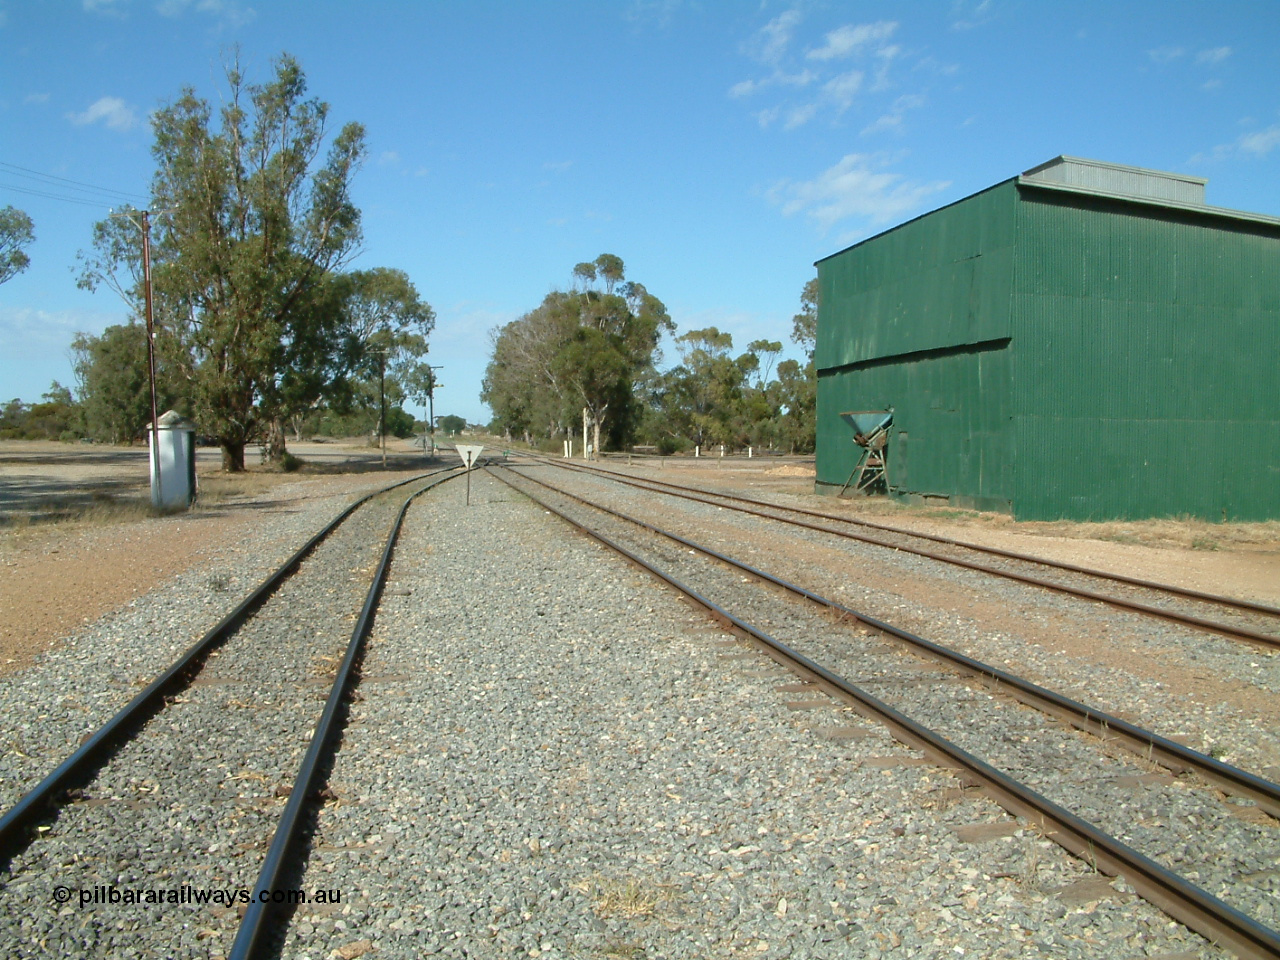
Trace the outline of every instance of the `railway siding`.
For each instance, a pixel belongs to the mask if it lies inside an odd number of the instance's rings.
[[[939,733],[952,742],[1200,886],[1267,926],[1275,926],[1276,884],[1267,875],[1278,859],[1280,836],[1268,816],[1251,823],[1233,815],[1235,804],[1222,805],[1215,790],[1187,790],[1184,784],[1135,792],[1127,782],[1152,772],[1152,766],[1121,750],[1099,749],[1100,743],[1050,722],[1045,715],[946,676],[929,675],[916,660],[878,642],[865,644],[862,630],[833,622],[826,612],[771,587],[744,589],[740,572],[690,552],[685,546],[569,501],[567,513],[586,518],[587,525],[646,558],[719,605]],[[549,502],[566,500],[553,494]]]
[[[537,470],[530,474],[610,504],[624,499],[634,514],[752,562],[854,608],[932,639],[946,638],[958,650],[1014,672],[1274,780],[1280,779],[1280,716],[1275,695],[1280,689],[1280,653],[1188,630],[1162,621],[964,570],[951,569],[938,562],[740,514],[729,509],[645,492],[579,473]]]
[[[344,907],[300,910],[283,955],[298,958],[369,946],[385,957],[444,955],[858,957],[1054,956],[1220,955],[1117,884],[1099,884],[1088,868],[891,739],[883,729],[795,683],[796,678],[731,642],[656,584],[489,478],[475,477],[469,511],[450,489],[411,512],[365,665],[365,680],[329,784],[335,796],[322,810],[306,881],[354,892]]]

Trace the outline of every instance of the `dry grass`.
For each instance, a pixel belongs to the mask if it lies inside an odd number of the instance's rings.
[[[219,472],[201,473],[198,479],[199,495],[196,507],[222,504],[232,500],[257,496],[270,491],[282,483],[294,481],[295,477],[277,470],[264,469],[248,469],[243,473],[230,474]]]
[[[166,511],[153,508],[146,484],[139,484],[122,492],[94,488],[88,483],[84,495],[75,497],[54,497],[35,501],[23,509],[0,515],[0,542],[24,542],[44,533],[62,533],[87,528],[136,523],[174,513],[188,513],[199,517],[203,508],[214,507],[239,499],[259,496],[289,479],[285,474],[254,473],[233,475],[213,474],[201,477],[199,499],[190,511]]]
[[[1060,521],[1017,521],[1005,514],[936,506],[903,504],[880,497],[842,501],[854,516],[886,521],[918,519],[944,521],[960,530],[971,528],[1054,538],[1109,541],[1125,544],[1207,551],[1256,547],[1273,548],[1280,544],[1280,521],[1218,523],[1185,516],[1169,518],[1096,522]]]
[[[670,891],[663,887],[649,887],[634,879],[604,878],[598,875],[590,880],[573,886],[581,892],[585,893],[591,898],[594,911],[602,918],[621,917],[631,919],[637,919],[654,916],[661,904],[670,899]]]

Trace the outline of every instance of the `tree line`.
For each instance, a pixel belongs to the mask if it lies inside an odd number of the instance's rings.
[[[283,459],[289,431],[299,437],[305,425],[345,420],[380,403],[385,392],[392,407],[429,392],[432,372],[424,360],[435,315],[403,270],[346,270],[361,245],[361,215],[350,195],[351,181],[366,155],[363,126],[350,122],[330,136],[328,104],[307,96],[305,75],[295,60],[285,54],[274,62],[274,76],[265,84],[250,84],[233,64],[217,110],[191,88],[152,115],[154,171],[149,211],[124,209],[94,225],[92,251],[80,253],[79,284],[86,289],[111,288],[130,306],[131,320],[95,336],[79,334],[72,348],[86,431],[114,442],[137,437],[150,421],[143,238],[149,241],[158,406],[186,413],[222,447],[224,470],[244,470],[246,445],[260,443],[269,459]]]
[[[721,444],[731,449],[756,448],[808,453],[814,449],[816,378],[813,357],[816,328],[818,290],[816,278],[804,286],[800,313],[793,318],[791,339],[804,349],[808,361],[780,360],[782,342],[757,340],[735,357],[732,336],[713,327],[679,334],[663,303],[638,283],[626,280],[623,260],[612,254],[601,254],[595,261],[580,263],[573,270],[570,289],[551,291],[537,308],[491,332],[491,355],[480,395],[494,413],[491,431],[554,451],[563,439],[580,436],[585,421],[595,451],[647,444],[664,454]],[[661,372],[658,344],[663,331],[672,334],[682,362]]]

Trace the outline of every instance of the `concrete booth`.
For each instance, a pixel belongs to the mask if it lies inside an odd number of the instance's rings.
[[[197,489],[195,462],[195,439],[196,424],[172,409],[159,417],[157,425],[158,444],[152,436],[149,452],[152,505],[162,509],[185,509],[195,500]]]

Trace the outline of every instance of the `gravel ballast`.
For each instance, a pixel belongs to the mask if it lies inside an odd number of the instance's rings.
[[[699,540],[858,610],[1011,671],[1274,780],[1280,780],[1280,746],[1273,728],[1253,714],[1212,698],[1170,695],[1167,680],[1179,677],[1192,690],[1218,681],[1244,693],[1237,699],[1274,707],[1273,691],[1280,690],[1280,653],[1194,631],[1164,621],[945,565],[940,562],[740,514],[732,510],[618,486],[603,478],[538,468],[530,474],[610,505],[625,502],[630,514]],[[1132,652],[1130,663],[1143,671],[1119,669],[1104,658],[1080,654],[1103,653],[1110,649]],[[1050,637],[1065,634],[1087,638],[1079,655],[1071,655]],[[953,612],[969,598],[980,598],[976,616]],[[981,618],[988,611],[1003,614],[994,628]],[[920,584],[928,585],[929,604],[917,599]]]
[[[308,905],[294,915],[283,955],[314,960],[336,956],[747,957],[1075,957],[1220,956],[1203,940],[1074,859],[849,711],[790,689],[796,680],[744,645],[734,643],[648,578],[491,479],[476,476],[469,510],[456,483],[424,499],[410,514],[332,777],[302,886],[341,892],[342,904]]]
[[[186,901],[184,890],[240,891],[251,888],[348,638],[355,612],[360,608],[394,513],[410,488],[367,503],[321,543],[260,610],[213,653],[198,676],[113,757],[33,843],[15,856],[4,875],[4,909],[0,913],[0,940],[6,956],[207,956],[204,939],[235,935],[238,902],[223,897],[215,910]],[[124,891],[163,896],[178,890],[180,901],[124,900]],[[98,892],[119,891],[121,900],[101,899]]]

